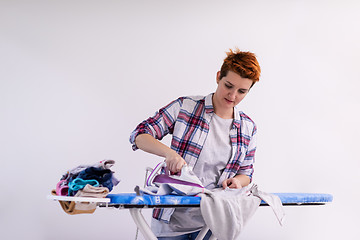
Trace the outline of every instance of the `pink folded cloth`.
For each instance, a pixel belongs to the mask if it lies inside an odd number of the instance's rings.
[[[68,190],[69,188],[67,184],[66,180],[62,180],[58,182],[56,186],[56,194],[59,196],[68,196]]]

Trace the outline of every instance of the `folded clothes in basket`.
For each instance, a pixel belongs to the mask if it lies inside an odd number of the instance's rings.
[[[96,203],[88,202],[65,201],[64,201],[59,201],[60,204],[65,213],[72,215],[79,214],[89,213],[93,213],[96,209]],[[108,195],[109,191],[109,189],[105,187],[95,187],[89,184],[88,184],[81,190],[77,191],[76,195],[73,197],[81,197],[104,198]],[[52,190],[52,195],[57,195],[56,190]]]

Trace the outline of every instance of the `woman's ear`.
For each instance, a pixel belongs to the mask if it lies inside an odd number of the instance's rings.
[[[219,70],[216,75],[216,79],[217,85],[219,83],[220,79],[220,74],[221,74]]]

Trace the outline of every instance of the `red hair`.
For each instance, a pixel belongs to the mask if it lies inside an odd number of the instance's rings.
[[[229,70],[239,75],[243,78],[247,78],[253,81],[254,86],[255,82],[259,81],[261,71],[260,66],[258,62],[254,53],[248,52],[243,52],[236,48],[235,51],[228,49],[231,51],[227,52],[226,51],[227,56],[224,60],[223,64],[220,71],[220,79],[226,76]]]

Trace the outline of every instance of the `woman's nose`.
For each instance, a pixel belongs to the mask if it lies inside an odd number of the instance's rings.
[[[228,100],[234,100],[236,96],[236,92],[234,91],[229,91],[228,95],[230,99]]]

